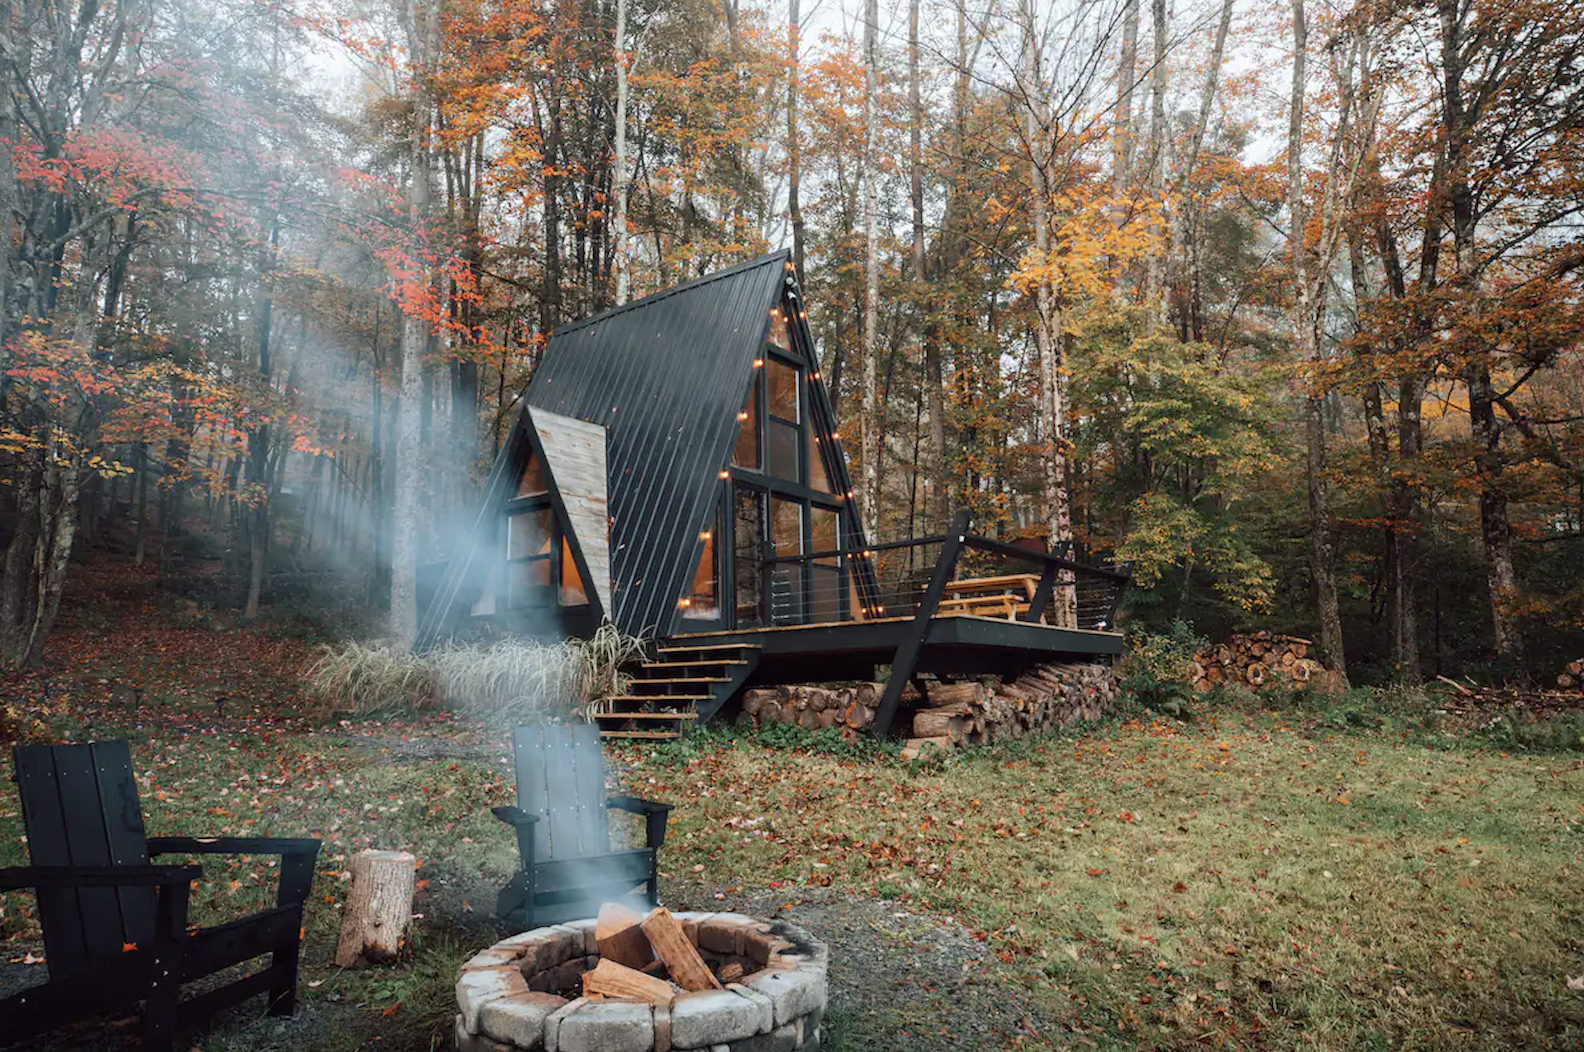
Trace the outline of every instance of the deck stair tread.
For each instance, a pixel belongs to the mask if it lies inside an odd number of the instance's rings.
[[[657,654],[691,653],[728,650],[734,651],[762,649],[762,645],[757,643],[730,643],[662,646],[657,648]]]
[[[758,665],[760,645],[724,642],[693,644],[664,644],[656,647],[655,656],[631,666],[625,694],[607,698],[608,710],[594,714],[603,738],[678,738],[686,731],[707,721],[746,683]],[[669,728],[643,731],[616,729],[637,725],[643,720],[653,727],[671,724]]]
[[[604,712],[591,714],[595,720],[624,720],[628,719],[647,720],[694,720],[698,718],[697,712],[691,711],[675,711],[671,712]]]
[[[700,694],[657,694],[634,695],[614,695],[605,701],[640,702],[647,704],[659,701],[670,702],[710,701],[714,695]]]
[[[730,677],[669,677],[665,678],[634,678],[629,681],[629,686],[644,685],[662,685],[700,683],[722,683],[731,682]]]

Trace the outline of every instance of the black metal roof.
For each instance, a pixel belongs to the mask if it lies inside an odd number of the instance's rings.
[[[667,625],[693,571],[699,533],[707,528],[720,497],[719,472],[729,461],[740,408],[767,336],[771,309],[780,303],[789,255],[783,251],[697,279],[557,330],[547,344],[527,394],[527,406],[607,426],[613,623],[633,634]]]

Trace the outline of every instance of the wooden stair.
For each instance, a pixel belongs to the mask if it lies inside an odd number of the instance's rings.
[[[630,670],[625,694],[606,699],[592,716],[604,739],[662,740],[676,738],[715,715],[742,687],[759,663],[758,644],[683,645],[667,643],[657,647],[654,657],[646,659]]]

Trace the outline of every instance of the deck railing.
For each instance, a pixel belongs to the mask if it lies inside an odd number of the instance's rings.
[[[1070,546],[1056,552],[1044,552],[964,532],[797,555],[765,554],[768,619],[775,626],[819,624],[890,617],[916,617],[926,604],[932,580],[943,573],[946,583],[929,616],[989,605],[954,603],[950,593],[953,580],[1009,578],[1007,614],[1019,620],[1100,630],[1114,630],[1118,601],[1129,576],[1126,569],[1073,559]],[[1064,617],[1064,607],[1070,607],[1073,617]]]

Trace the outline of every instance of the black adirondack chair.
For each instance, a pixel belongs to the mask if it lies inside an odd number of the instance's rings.
[[[99,1012],[130,1007],[141,1000],[143,1048],[160,1052],[171,1049],[177,1031],[260,992],[268,995],[268,1012],[288,1016],[294,1009],[304,902],[309,894],[319,842],[313,839],[146,837],[127,741],[82,744],[17,746],[13,754],[32,866],[0,870],[0,892],[32,888],[36,895],[50,979],[0,1002],[0,1045],[23,1041]],[[189,889],[203,872],[198,865],[152,865],[151,857],[163,854],[253,854],[282,856],[276,907],[226,924],[189,931]],[[267,953],[270,966],[182,1000],[182,986]]]
[[[516,830],[522,869],[498,895],[495,921],[504,932],[518,932],[562,921],[593,916],[606,900],[658,905],[657,855],[664,841],[670,806],[623,795],[605,797],[605,769],[597,728],[584,724],[561,726],[538,724],[514,728],[513,740],[518,806],[493,808],[495,816]],[[606,812],[609,807],[641,815],[646,819],[646,847],[612,852]]]

